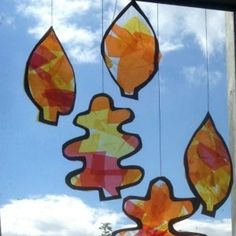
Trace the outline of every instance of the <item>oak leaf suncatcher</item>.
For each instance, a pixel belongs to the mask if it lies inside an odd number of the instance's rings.
[[[188,218],[195,213],[199,205],[198,201],[194,198],[190,198],[182,199],[174,197],[173,188],[170,182],[167,178],[163,177],[159,177],[151,180],[146,196],[144,197],[129,196],[124,199],[123,210],[128,217],[132,219],[137,223],[137,227],[133,227],[125,229],[121,229],[116,231],[111,235],[116,236],[127,236],[131,235],[136,236],[176,236],[174,235],[183,236],[205,236],[202,234],[190,232],[179,232],[174,229],[173,225],[176,223]]]
[[[122,166],[120,161],[134,154],[140,150],[142,145],[140,137],[136,134],[131,134],[123,131],[121,126],[133,120],[134,116],[133,112],[129,109],[117,108],[113,107],[113,101],[111,97],[105,94],[98,94],[92,98],[88,111],[78,114],[74,120],[74,124],[86,130],[86,134],[84,136],[73,139],[67,142],[63,146],[63,153],[66,158],[70,160],[78,160],[83,162],[83,167],[68,174],[66,178],[66,182],[71,188],[81,190],[98,190],[99,192],[100,200],[108,200],[121,197],[120,190],[139,183],[142,180],[144,172],[141,167],[133,166]]]

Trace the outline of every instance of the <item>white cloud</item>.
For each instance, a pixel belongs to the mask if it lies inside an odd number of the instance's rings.
[[[102,23],[101,18],[101,0],[81,0],[77,1],[73,0],[58,0],[54,1],[53,16],[54,27],[61,41],[65,44],[71,56],[81,63],[86,62],[96,62],[100,56],[101,28]],[[182,49],[185,45],[185,41],[186,37],[191,37],[201,48],[204,53],[205,51],[206,40],[205,35],[205,13],[203,9],[198,9],[183,7],[176,7],[159,4],[158,12],[156,4],[150,3],[139,3],[139,4],[152,23],[154,29],[159,28],[161,48],[163,53]],[[30,19],[34,19],[29,29],[29,33],[34,35],[37,39],[41,37],[49,27],[51,23],[51,12],[49,0],[16,0],[18,12]],[[225,29],[224,13],[220,11],[212,11],[208,10],[208,46],[209,54],[220,51],[224,45]],[[104,31],[108,27],[112,20],[115,7],[115,0],[104,0]],[[117,5],[116,16],[129,1],[127,0],[120,0]],[[157,28],[157,19],[159,20],[159,25]],[[157,12],[159,16],[157,18]]]
[[[231,224],[231,220],[229,219],[224,219],[222,220],[186,220],[176,224],[176,230],[181,230],[191,232],[204,233],[208,235],[206,236],[232,236]]]
[[[208,236],[232,236],[232,224],[230,219],[214,220],[193,220],[188,219],[183,221],[182,221],[174,225],[175,230],[179,232],[192,232],[205,234]],[[133,236],[139,231],[133,231],[132,233],[129,233],[125,236]],[[126,228],[131,228],[136,226],[134,225],[127,225],[123,227]]]
[[[195,41],[205,54],[206,48],[206,41],[205,14],[205,10],[201,9],[185,7],[179,7],[162,4],[159,4],[158,10],[156,4],[152,3],[139,3],[139,4],[151,22],[153,26],[154,30],[159,31],[160,35],[160,39],[161,47],[162,52],[166,52],[178,50],[184,48],[184,39],[189,36],[192,36]],[[209,54],[220,51],[224,47],[225,33],[225,14],[223,11],[207,10],[208,50]],[[126,0],[120,0],[118,5],[120,11],[124,5],[129,2]],[[159,22],[157,27],[157,21]]]
[[[162,51],[171,51],[180,49],[184,47],[184,39],[190,36],[197,43],[205,54],[206,48],[206,39],[205,16],[205,10],[201,9],[185,7],[168,6],[168,5],[159,4],[158,15],[157,17],[157,9],[156,4],[146,4],[142,5],[140,4],[152,23],[153,27],[160,33],[160,39]],[[225,16],[224,12],[220,11],[207,10],[207,29],[208,50],[209,54],[220,51],[224,45],[225,35]],[[159,21],[158,26],[157,25],[157,20]]]
[[[119,213],[105,208],[93,208],[84,203],[81,199],[65,195],[47,195],[43,197],[26,198],[19,200],[13,200],[1,207],[1,218],[2,232],[3,236],[99,236],[100,234],[99,228],[102,222],[110,222],[114,230],[124,228],[135,227],[135,223],[131,225],[125,224],[126,218],[123,213]],[[188,219],[175,225],[176,230],[203,233],[207,234],[209,236],[231,236],[231,219],[215,220],[193,220]]]
[[[201,66],[191,66],[189,67],[183,67],[183,73],[184,77],[189,84],[191,85],[200,86],[207,82],[207,70],[205,67]],[[210,85],[216,85],[223,79],[223,75],[222,72],[218,71],[210,71],[208,75],[209,77]]]
[[[100,24],[102,23],[98,21],[100,5],[98,0],[93,1],[87,0],[82,0],[78,1],[72,0],[62,0],[54,1],[53,8],[53,16],[51,19],[51,5],[49,0],[23,0],[21,1],[17,0],[17,10],[25,17],[33,20],[28,32],[38,39],[42,37],[49,27],[53,24],[56,33],[68,52],[69,56],[71,55],[78,63],[96,62],[98,57],[99,49],[98,44],[100,43],[101,35]]]
[[[14,19],[13,18],[9,16],[4,13],[1,13],[0,11],[0,25],[12,25],[14,23]]]
[[[1,208],[2,234],[5,236],[75,236],[99,236],[99,226],[101,226],[101,222],[110,222],[114,226],[122,220],[122,216],[123,215],[107,209],[97,208],[91,208],[78,198],[71,197],[64,195],[57,196],[53,195],[48,195],[44,197],[30,198],[19,200],[13,200]]]
[[[206,69],[201,66],[197,67],[195,66],[191,66],[189,67],[184,67],[183,70],[183,74],[187,82],[188,82],[192,85],[202,85],[203,83],[207,83],[204,81],[207,81],[206,74]]]

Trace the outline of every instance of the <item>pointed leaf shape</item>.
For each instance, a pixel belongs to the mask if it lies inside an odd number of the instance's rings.
[[[133,120],[134,116],[133,112],[128,109],[118,109],[114,107],[112,98],[105,94],[98,94],[92,98],[88,111],[78,114],[74,121],[75,125],[85,129],[86,133],[84,136],[73,139],[63,145],[63,153],[66,158],[70,160],[78,160],[83,162],[83,167],[68,174],[66,178],[66,182],[71,188],[81,190],[98,190],[100,195],[100,200],[107,200],[121,197],[120,190],[139,183],[142,180],[144,172],[141,167],[131,166],[121,166],[120,162],[124,159],[134,154],[139,151],[142,145],[140,137],[136,134],[125,133],[121,128],[122,125]]]
[[[67,115],[73,110],[75,98],[75,78],[72,66],[63,48],[52,27],[51,27],[34,48],[30,55],[26,65],[24,86],[25,84],[25,90],[29,97],[39,110],[39,121],[53,125],[57,125],[59,115]]]
[[[123,210],[127,216],[136,222],[138,226],[134,228],[123,229],[115,231],[112,235],[127,236],[131,235],[136,236],[167,236],[184,235],[193,236],[202,235],[202,234],[187,232],[179,232],[174,229],[173,225],[178,222],[183,220],[189,217],[196,212],[199,206],[198,202],[193,198],[189,198],[183,199],[175,198],[173,194],[173,188],[170,182],[167,178],[163,177],[154,178],[150,183],[147,195],[144,198],[140,197],[130,196],[124,199],[123,206]]]
[[[207,113],[206,117],[193,135],[189,143],[185,152],[185,164],[186,176],[189,184],[192,191],[202,204],[203,205],[203,209],[202,213],[214,217],[217,210],[226,200],[231,192],[233,176],[232,169],[232,163],[228,149],[222,137],[217,130],[210,114]]]
[[[149,21],[135,1],[133,1],[124,8],[113,22],[104,35],[101,46],[101,51],[103,58],[113,80],[117,83],[120,88],[122,96],[138,99],[138,91],[150,81],[158,70],[158,63],[160,56],[158,41],[154,31]]]

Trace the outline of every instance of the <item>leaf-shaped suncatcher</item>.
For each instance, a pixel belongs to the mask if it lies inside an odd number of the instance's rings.
[[[147,195],[144,198],[140,197],[130,196],[125,198],[123,204],[123,210],[129,218],[133,219],[137,223],[138,227],[123,229],[115,231],[112,235],[126,236],[130,235],[139,236],[163,236],[186,235],[191,236],[196,235],[202,235],[202,234],[187,232],[177,232],[172,225],[189,217],[197,211],[199,204],[195,198],[189,198],[183,199],[175,198],[173,194],[173,188],[170,182],[167,178],[163,177],[159,177],[154,179],[150,183]]]
[[[86,133],[84,136],[70,140],[63,145],[63,153],[66,158],[70,160],[78,160],[83,162],[83,168],[74,171],[68,174],[66,178],[66,182],[71,188],[81,190],[98,190],[99,192],[100,200],[107,200],[116,198],[120,198],[120,189],[126,188],[133,185],[137,184],[142,180],[144,171],[141,167],[131,166],[121,166],[120,161],[134,154],[141,148],[141,138],[136,134],[125,133],[121,128],[122,125],[133,120],[134,116],[133,112],[129,109],[118,109],[113,106],[112,98],[105,94],[98,94],[92,98],[88,111],[78,114],[74,121],[75,125],[85,129]]]
[[[192,191],[202,204],[203,208],[202,213],[214,217],[217,209],[225,202],[229,195],[231,190],[233,178],[232,167],[232,163],[228,149],[223,139],[217,130],[210,114],[208,112],[202,123],[193,135],[189,144],[185,152],[185,164],[186,176],[189,184]]]
[[[63,115],[69,114],[73,109],[75,98],[75,78],[72,66],[63,48],[52,27],[47,32],[35,47],[31,53],[27,62],[25,74],[25,90],[29,97],[39,110],[39,121],[53,125],[57,125],[58,119],[60,114]]]
[[[121,89],[121,95],[136,99],[138,98],[138,91],[150,81],[158,69],[158,63],[160,56],[158,41],[154,31],[149,21],[135,1],[131,1],[119,14],[107,30],[103,38],[101,46],[101,50],[103,58],[111,76]]]

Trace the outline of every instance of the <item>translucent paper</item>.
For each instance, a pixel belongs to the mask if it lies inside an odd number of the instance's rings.
[[[203,205],[203,214],[211,216],[215,216],[216,210],[225,202],[229,195],[232,187],[233,174],[232,173],[232,163],[228,149],[222,137],[217,130],[209,112],[199,127],[193,135],[185,153],[185,166],[187,179],[191,189],[195,195]]]
[[[25,74],[25,90],[29,97],[39,110],[39,121],[53,125],[57,125],[58,121],[59,115],[68,115],[73,109],[75,98],[75,78],[72,66],[63,48],[52,27],[48,31],[38,43],[33,50],[27,62]]]
[[[134,116],[132,111],[128,109],[118,109],[114,107],[111,97],[105,94],[99,94],[92,98],[88,111],[78,114],[74,121],[75,125],[85,129],[86,133],[84,136],[73,139],[63,145],[63,153],[66,158],[70,160],[78,160],[83,162],[83,168],[74,171],[68,174],[66,178],[66,182],[71,188],[81,190],[99,190],[100,200],[107,200],[121,197],[120,193],[120,189],[125,188],[138,183],[142,180],[144,171],[141,167],[131,166],[121,166],[120,161],[136,153],[141,147],[141,138],[136,134],[131,134],[123,131],[121,126],[124,124],[133,120]]]
[[[158,63],[160,55],[158,42],[154,31],[149,21],[135,1],[133,1],[123,9],[107,30],[103,38],[101,49],[104,60],[112,78],[118,85],[122,95],[128,97],[136,99],[138,98],[138,91],[148,83],[153,77],[158,69]]]
[[[192,198],[188,198],[184,199],[175,198],[173,192],[173,188],[169,180],[164,177],[158,177],[160,178],[153,179],[150,183],[148,191],[146,197],[141,197],[131,196],[124,199],[123,209],[127,216],[133,220],[137,223],[137,227],[130,228],[126,229],[122,229],[114,232],[113,235],[120,236],[165,236],[186,235],[190,236],[197,235],[203,235],[197,233],[185,232],[181,231],[181,232],[176,231],[173,226],[174,224],[187,218],[194,214],[198,208],[199,204],[197,203],[196,199]]]

